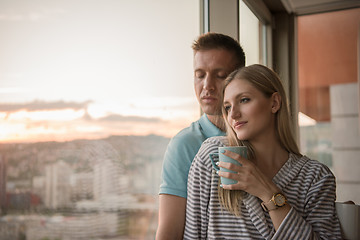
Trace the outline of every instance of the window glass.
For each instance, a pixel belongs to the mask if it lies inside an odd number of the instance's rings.
[[[199,117],[198,105],[193,91],[192,60],[191,42],[199,35],[199,1],[187,0],[182,1],[110,0],[39,0],[35,1],[13,0],[0,2],[0,192],[0,235],[6,239],[154,239],[157,224],[158,192],[163,154],[170,139],[173,135]]]
[[[246,57],[246,66],[253,64],[260,63],[260,45],[259,40],[260,42],[259,35],[259,20],[246,5],[243,1],[240,1],[240,42],[245,51]]]
[[[359,42],[360,8],[298,17],[298,55],[299,105],[300,112],[299,116],[301,151],[312,159],[316,159],[330,167],[336,176],[337,186],[337,201],[346,201],[351,200],[356,203],[360,203],[359,192],[360,187],[359,170],[360,138],[359,129],[359,103],[358,82],[359,64],[356,50]]]
[[[242,0],[240,3],[239,9],[240,15],[240,24],[239,22],[240,30],[240,42],[245,51],[246,57],[246,65],[258,64],[262,64],[267,65],[267,56],[268,58],[267,49],[267,26],[261,22]]]

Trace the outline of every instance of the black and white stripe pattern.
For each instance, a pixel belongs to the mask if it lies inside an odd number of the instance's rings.
[[[206,140],[202,145],[191,166],[188,181],[188,195],[186,213],[186,223],[184,235],[184,239],[282,239],[341,239],[341,231],[335,209],[336,189],[335,178],[331,172],[325,165],[305,157],[301,157],[291,154],[288,160],[272,180],[283,192],[287,196],[291,209],[276,233],[268,213],[263,211],[260,199],[249,194],[245,195],[241,208],[241,217],[237,217],[221,207],[218,197],[218,185],[219,177],[215,174],[209,157],[209,153],[217,152],[219,146],[224,146],[224,137],[214,137]]]

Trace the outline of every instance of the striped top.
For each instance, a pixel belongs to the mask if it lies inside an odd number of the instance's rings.
[[[305,156],[299,157],[293,154],[289,154],[289,158],[273,179],[274,183],[279,187],[288,199],[291,209],[276,232],[274,228],[269,214],[262,209],[260,199],[246,192],[241,207],[241,216],[237,217],[221,207],[218,197],[218,186],[219,176],[215,174],[208,153],[218,152],[218,146],[225,146],[225,137],[213,137],[206,140],[202,145],[191,166],[188,179],[188,195],[186,213],[186,224],[184,234],[184,239],[278,239],[341,239],[341,231],[335,208],[336,190],[335,178],[331,171],[324,165],[315,160],[311,160]]]

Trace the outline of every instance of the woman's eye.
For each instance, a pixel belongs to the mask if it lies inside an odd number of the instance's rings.
[[[228,112],[230,111],[231,107],[232,106],[224,106],[225,111]]]
[[[250,101],[250,98],[243,98],[239,101],[242,103],[246,103]]]

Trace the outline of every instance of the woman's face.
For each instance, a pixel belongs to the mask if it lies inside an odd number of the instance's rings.
[[[239,140],[257,141],[257,140],[266,138],[275,133],[275,118],[274,105],[274,93],[272,97],[268,98],[251,84],[247,80],[235,79],[227,85],[224,94],[224,106],[227,113],[227,121],[235,132]]]

